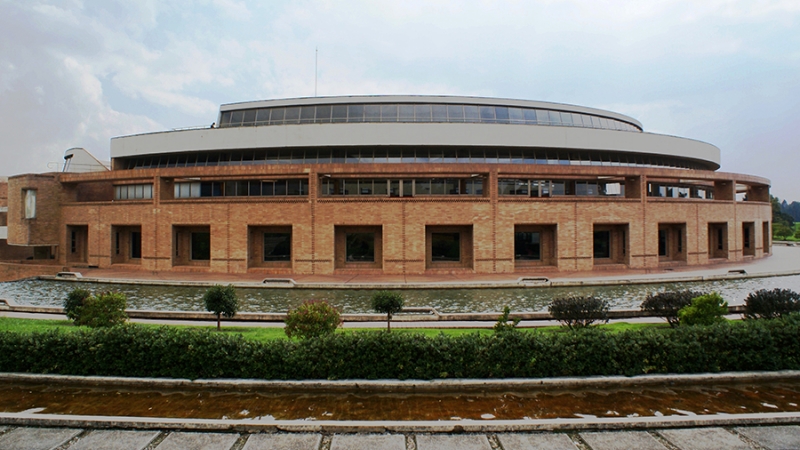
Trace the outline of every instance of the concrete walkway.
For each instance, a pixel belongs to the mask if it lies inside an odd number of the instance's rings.
[[[85,450],[96,449],[119,450],[341,450],[532,450],[536,449],[559,450],[715,450],[719,449],[738,450],[767,450],[800,449],[800,426],[794,425],[756,427],[718,427],[609,431],[553,432],[479,434],[384,434],[262,433],[172,431],[152,430],[68,428],[0,427],[0,450]]]

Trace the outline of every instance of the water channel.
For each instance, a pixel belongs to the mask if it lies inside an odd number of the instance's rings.
[[[553,298],[572,295],[591,295],[607,300],[612,309],[637,309],[648,293],[687,289],[705,292],[718,291],[730,305],[742,304],[748,294],[759,289],[785,288],[800,292],[800,275],[792,276],[706,282],[647,284],[633,284],[613,286],[506,288],[496,289],[411,289],[402,292],[408,306],[422,306],[433,307],[443,313],[480,312],[499,312],[506,304],[515,312],[527,312],[544,311]],[[110,290],[126,293],[128,300],[128,308],[141,310],[204,311],[202,297],[205,291],[204,287],[188,287],[112,284],[27,279],[20,281],[0,283],[0,297],[26,305],[60,307],[69,290],[79,287],[95,292]],[[241,312],[284,312],[299,305],[306,299],[325,299],[344,313],[360,313],[371,312],[370,299],[374,291],[368,290],[249,288],[238,288]]]
[[[235,390],[201,388],[159,389],[105,386],[84,386],[14,382],[0,384],[0,411],[11,413],[19,412],[68,415],[87,415],[268,421],[277,420],[490,420],[678,416],[789,412],[800,412],[800,382],[796,379],[685,385],[654,385],[607,388],[539,388],[519,392],[495,391],[448,393],[397,393],[356,391],[347,393],[249,389]]]

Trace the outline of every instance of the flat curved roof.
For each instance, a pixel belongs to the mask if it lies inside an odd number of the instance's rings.
[[[241,102],[220,105],[220,118],[227,112],[259,109],[263,108],[298,107],[316,105],[375,105],[398,104],[467,105],[505,107],[511,108],[534,109],[580,114],[610,119],[629,124],[641,131],[643,127],[639,121],[629,116],[610,111],[581,106],[549,102],[496,98],[460,96],[403,95],[379,95],[375,96],[349,96],[309,97]]]
[[[658,134],[556,126],[542,127],[507,124],[459,123],[346,123],[340,124],[288,125],[259,127],[211,128],[175,131],[128,136],[113,138],[111,142],[111,158],[121,158],[172,153],[320,147],[318,148],[411,146],[426,147],[436,146],[475,147],[533,148],[587,151],[609,151],[634,154],[646,154],[684,159],[698,163],[710,170],[717,170],[720,165],[720,150],[713,145],[700,141]]]

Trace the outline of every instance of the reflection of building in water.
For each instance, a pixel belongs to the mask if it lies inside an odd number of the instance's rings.
[[[9,246],[0,247],[6,259],[12,249],[62,265],[111,267],[150,270],[323,274],[342,273],[502,273],[536,271],[582,271],[607,268],[644,269],[761,257],[770,254],[769,180],[753,176],[717,172],[721,153],[713,145],[678,137],[646,133],[639,122],[621,114],[577,106],[527,101],[464,97],[406,96],[287,99],[222,105],[216,128],[187,129],[114,138],[111,143],[111,171],[78,148],[69,153],[97,171],[14,176],[8,182],[8,226],[0,203],[0,233],[7,232]]]

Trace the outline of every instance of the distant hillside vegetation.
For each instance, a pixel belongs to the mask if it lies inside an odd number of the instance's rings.
[[[780,207],[781,212],[788,215],[792,217],[794,221],[800,221],[800,202],[794,201],[789,203],[784,199]]]

